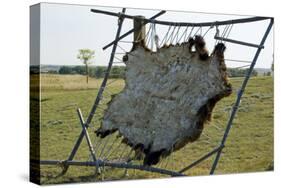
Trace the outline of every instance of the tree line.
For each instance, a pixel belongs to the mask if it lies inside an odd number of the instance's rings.
[[[250,69],[242,69],[232,68],[228,68],[227,70],[229,78],[230,77],[244,77],[249,70]],[[258,73],[255,69],[254,71],[253,69],[251,77],[252,76],[258,76]]]
[[[103,78],[107,70],[107,67],[105,66],[89,66],[86,71],[85,66],[62,66],[57,73],[60,74],[74,74],[87,75],[87,71],[89,76],[89,77],[98,78]],[[110,72],[109,77],[110,78],[124,78],[125,71],[125,67],[123,66],[113,66]]]
[[[91,66],[89,65],[93,63],[91,61],[94,57],[95,51],[90,49],[79,49],[78,52],[77,58],[85,65],[83,66],[63,66],[59,68],[58,72],[52,71],[47,72],[49,73],[70,74],[76,74],[85,75],[86,77],[86,81],[88,84],[88,77],[101,78],[106,74],[107,68],[106,66]],[[125,74],[125,66],[113,66],[110,72],[109,77],[110,78],[124,78]],[[244,77],[248,71],[248,69],[247,69],[228,68],[227,70],[229,77]],[[258,71],[254,70],[253,69],[252,76],[258,76]],[[271,69],[273,70],[273,63]]]
[[[91,61],[94,57],[95,51],[90,49],[79,49],[78,52],[77,58],[85,65],[83,66],[64,66],[60,67],[58,71],[51,70],[47,72],[49,73],[56,74],[56,73],[61,74],[76,74],[85,75],[86,77],[86,81],[88,84],[88,77],[101,78],[106,74],[107,68],[106,66],[88,66],[93,63]],[[125,74],[125,66],[113,66],[110,72],[109,77],[110,78],[124,78]],[[228,76],[230,77],[244,77],[248,71],[250,69],[247,69],[227,68]],[[254,70],[253,69],[252,76],[258,76],[258,71]],[[269,72],[264,74],[264,76],[269,76],[272,74]],[[273,62],[271,68],[273,72]]]
[[[86,72],[85,66],[61,66],[58,72],[51,72],[49,73],[68,74],[74,74],[87,75],[87,70]],[[107,70],[107,67],[105,66],[91,66],[89,67],[88,68],[88,73],[89,77],[98,78],[103,78]],[[109,78],[124,78],[125,72],[125,66],[113,66],[110,72]],[[244,77],[245,75],[248,71],[248,69],[242,69],[232,68],[228,68],[227,70],[229,77]],[[253,70],[252,75],[253,76],[257,76],[258,74],[259,73],[255,70]]]

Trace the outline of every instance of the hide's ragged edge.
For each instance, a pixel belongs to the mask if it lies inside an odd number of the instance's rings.
[[[203,130],[205,122],[211,121],[212,112],[217,102],[223,98],[229,96],[232,92],[232,86],[228,80],[227,69],[224,60],[224,52],[226,48],[223,43],[218,43],[214,48],[213,52],[209,56],[209,53],[205,46],[205,42],[202,36],[197,35],[193,38],[189,38],[188,42],[166,45],[160,48],[158,51],[154,52],[148,48],[143,40],[139,41],[141,42],[134,43],[130,53],[134,51],[138,48],[143,48],[147,52],[154,54],[158,53],[163,49],[178,46],[188,47],[187,48],[193,57],[197,55],[200,60],[203,61],[210,62],[211,58],[216,58],[219,62],[219,70],[223,83],[226,88],[225,91],[211,98],[198,110],[197,114],[199,121],[196,122],[198,132],[191,137],[187,137],[180,141],[175,142],[172,148],[168,148],[162,149],[158,151],[150,152],[151,144],[146,149],[142,143],[134,144],[119,131],[119,136],[124,136],[122,143],[126,144],[135,150],[135,159],[143,159],[143,153],[145,154],[144,161],[144,165],[150,165],[157,164],[160,160],[161,157],[165,157],[175,151],[180,149],[190,142],[196,141],[200,136]],[[102,124],[104,116],[101,123],[101,126],[95,133],[102,138],[103,138],[119,130],[116,128],[107,131],[102,130]],[[125,63],[130,59],[127,52],[123,57],[123,62]],[[116,94],[111,96],[111,100],[107,104],[108,107],[115,99],[118,94]],[[125,76],[125,87],[119,94],[126,90],[127,86],[127,80]],[[106,113],[108,108],[103,112]],[[195,51],[192,50],[194,46]]]

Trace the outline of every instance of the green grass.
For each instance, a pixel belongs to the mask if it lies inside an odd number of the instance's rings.
[[[273,168],[273,81],[272,77],[255,77],[250,80],[241,103],[239,110],[235,119],[216,171],[217,174],[250,172],[270,170]],[[41,109],[40,156],[42,160],[52,159],[55,160],[66,160],[81,130],[76,110],[79,106],[85,118],[86,118],[96,97],[97,92],[102,80],[90,79],[90,84],[86,84],[85,77],[79,76],[41,75]],[[230,80],[235,90],[231,96],[224,99],[217,104],[213,114],[213,119],[209,124],[205,125],[204,131],[199,140],[193,143],[187,145],[182,149],[174,153],[168,158],[163,160],[157,167],[178,171],[214,148],[218,146],[223,135],[232,104],[234,103],[237,91],[242,82],[242,78],[234,78]],[[92,167],[80,167],[72,166],[64,176],[53,178],[61,172],[60,166],[49,166],[41,165],[41,182],[45,184],[58,183],[96,181],[100,181],[102,177],[93,177],[95,169]],[[89,131],[93,143],[102,143],[97,152],[100,153],[105,143],[104,139],[96,138],[94,132],[99,126],[101,116],[106,103],[110,99],[110,95],[120,92],[124,86],[123,80],[119,80],[112,82],[114,80],[108,80],[113,83],[106,90],[106,97],[104,102],[98,110],[99,115],[95,116]],[[106,168],[104,175],[104,180],[151,178],[168,177],[159,174],[136,170],[128,170],[129,176],[124,176],[124,169],[118,169]],[[185,173],[188,175],[206,175],[209,173],[214,157],[210,158]],[[89,152],[85,138],[74,160],[89,160]],[[121,146],[122,148],[110,156],[113,158],[122,155],[124,147],[125,153],[130,151],[125,146]],[[104,152],[105,154],[111,143],[115,143],[113,147],[117,147],[120,141],[113,141],[116,135],[109,137],[109,143]],[[133,161],[133,163],[140,164],[140,161]]]

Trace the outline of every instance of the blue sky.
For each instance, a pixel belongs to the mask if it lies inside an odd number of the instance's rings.
[[[117,12],[121,11],[121,8],[117,8],[90,6],[70,5],[43,3],[41,5],[41,39],[40,58],[41,64],[64,65],[79,65],[83,64],[77,58],[78,49],[85,48],[89,48],[95,51],[95,57],[93,61],[93,65],[107,65],[111,51],[111,47],[104,51],[101,48],[113,40],[115,36],[117,28],[117,18],[101,14],[96,14],[89,11],[92,8]],[[234,25],[229,35],[229,38],[257,44],[259,43],[265,31],[269,21],[256,22],[244,24]],[[169,11],[157,19],[161,20],[191,22],[200,22],[226,20],[240,18],[250,16],[224,15],[202,13],[186,12]],[[235,44],[226,43],[227,49],[225,53],[225,58],[229,59],[252,60],[256,49]],[[265,48],[262,52],[258,60],[256,67],[263,68],[270,68],[273,57],[273,31],[271,31],[265,44]],[[158,10],[153,10],[133,9],[131,8],[126,10],[126,14],[137,15],[143,15],[146,17],[150,17],[160,11]],[[213,38],[215,33],[215,27],[208,32],[205,38],[209,51],[212,51],[215,42]],[[156,32],[160,39],[166,34],[168,27],[156,25]],[[121,33],[124,33],[133,27],[133,21],[125,19]],[[119,43],[121,47],[128,51],[131,49],[131,43]],[[242,63],[226,62],[229,67],[236,67],[246,65]],[[132,34],[122,41],[132,41]],[[221,33],[225,27],[219,27]],[[122,52],[122,49],[118,48],[116,52]],[[203,33],[209,28],[205,28],[201,31]],[[180,33],[184,31],[185,28],[181,28]],[[149,29],[149,23],[146,28]],[[198,30],[195,27],[194,31]]]

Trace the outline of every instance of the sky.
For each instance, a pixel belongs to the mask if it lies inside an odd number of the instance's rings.
[[[108,63],[112,47],[102,51],[102,47],[114,40],[117,29],[117,17],[94,13],[90,12],[90,8],[116,12],[121,12],[121,8],[93,6],[41,3],[40,43],[40,62],[44,65],[82,65],[81,61],[77,59],[78,49],[88,48],[95,51],[95,56],[91,63],[94,65],[101,65],[106,66]],[[228,37],[232,39],[239,40],[256,44],[259,44],[270,20],[233,25]],[[217,21],[249,17],[251,16],[228,15],[205,13],[169,11],[157,18],[159,20],[185,22],[198,22]],[[255,48],[234,44],[226,43],[227,49],[225,53],[225,59],[243,60],[250,61],[252,60],[257,49]],[[265,48],[263,49],[257,62],[256,67],[261,68],[270,68],[273,60],[273,31],[272,29],[265,43]],[[151,10],[127,8],[125,14],[134,15],[142,15],[148,18],[159,12],[159,10]],[[117,47],[117,52],[130,51],[132,44],[133,35],[131,34],[118,43],[123,49]],[[205,40],[208,49],[211,53],[215,44],[214,36],[217,28],[213,27],[205,36]],[[155,25],[156,33],[161,40],[167,32],[170,26]],[[125,18],[122,28],[121,34],[133,28],[133,21]],[[237,67],[247,65],[244,63],[226,61],[227,67]],[[197,34],[203,34],[210,28],[206,27],[198,30]],[[118,62],[123,55],[118,53],[114,61]],[[180,37],[186,28],[182,27],[179,31]],[[218,29],[223,32],[225,26],[220,26]],[[146,30],[148,31],[151,26],[147,23]],[[194,28],[192,35],[197,31],[198,28]],[[192,31],[189,27],[187,31]]]

